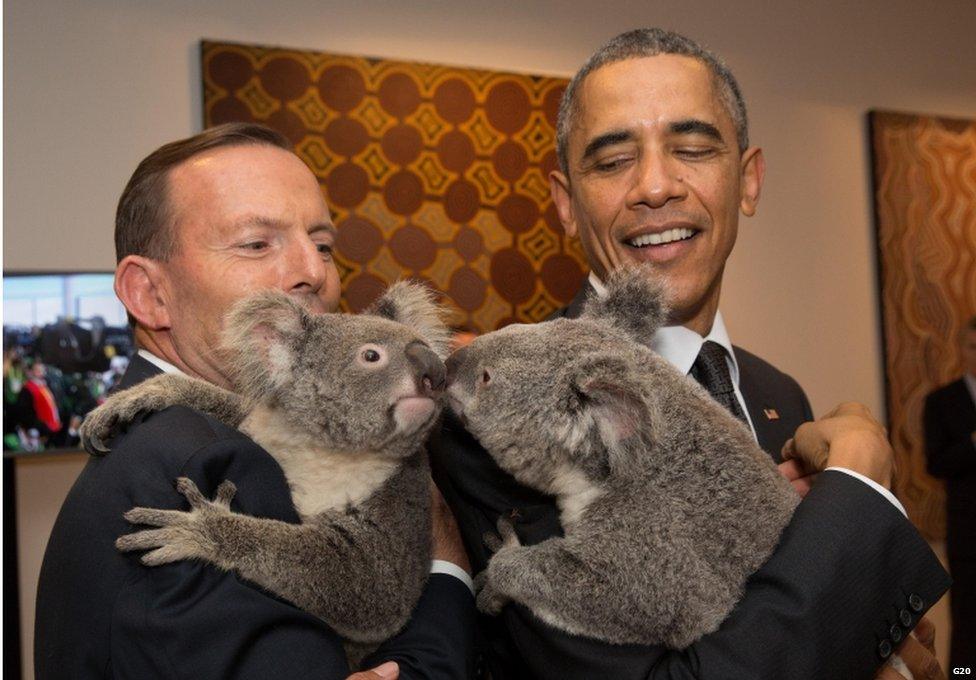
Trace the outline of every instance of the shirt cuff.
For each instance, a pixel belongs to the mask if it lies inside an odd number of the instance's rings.
[[[431,562],[430,574],[443,574],[455,577],[464,583],[474,596],[474,587],[472,579],[469,574],[456,564],[443,560],[435,560]]]
[[[841,467],[827,467],[824,471],[832,470],[845,473],[858,479],[865,483],[878,492],[888,500],[907,518],[907,513],[903,506],[894,495],[891,491],[887,489],[873,480],[859,473],[849,469]]]

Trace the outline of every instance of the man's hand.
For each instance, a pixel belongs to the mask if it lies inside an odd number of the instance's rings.
[[[470,575],[471,567],[460,536],[456,521],[452,513],[432,480],[430,484],[431,502],[432,532],[432,559],[450,562],[460,567]]]
[[[390,661],[382,664],[370,670],[358,672],[349,676],[346,680],[397,680],[399,673],[398,665],[394,662]]]
[[[787,442],[782,451],[783,460],[797,460],[803,469],[810,472],[822,470],[827,467],[842,467],[861,474],[890,489],[894,470],[893,451],[887,439],[886,430],[862,404],[850,402],[841,404],[828,414],[814,422],[805,423],[798,428],[793,438]]]
[[[934,644],[935,638],[935,625],[928,619],[923,617],[919,622],[914,630],[896,650],[899,655],[912,674],[915,680],[945,680],[946,676],[935,656]],[[894,669],[889,664],[885,664],[875,677],[875,680],[905,680],[905,676]]]
[[[790,460],[786,460],[777,466],[780,474],[788,480],[802,499],[809,491],[817,475],[817,471],[810,471],[806,470],[802,463],[794,458]]]

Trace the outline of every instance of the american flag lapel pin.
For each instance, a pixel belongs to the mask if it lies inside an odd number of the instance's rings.
[[[776,409],[772,408],[764,408],[763,411],[767,419],[771,421],[780,419],[780,417]]]

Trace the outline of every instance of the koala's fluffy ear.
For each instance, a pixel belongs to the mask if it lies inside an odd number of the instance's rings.
[[[307,329],[311,317],[305,308],[299,303],[280,291],[265,291],[239,301],[227,315],[222,336],[222,347],[234,358],[231,362],[235,387],[246,397],[257,397],[264,395],[288,382],[299,346],[297,342]]]
[[[568,367],[572,388],[580,404],[579,420],[575,429],[579,441],[594,440],[607,452],[606,466],[610,473],[625,473],[635,461],[636,453],[650,447],[652,432],[640,379],[624,358],[603,354],[589,354],[574,362]]]
[[[649,346],[654,333],[664,321],[667,312],[666,299],[666,290],[664,284],[648,265],[643,265],[619,269],[611,273],[606,282],[607,293],[604,297],[593,296],[587,301],[581,318],[587,318],[611,323],[625,332],[639,343]]]
[[[409,281],[399,281],[391,285],[364,313],[389,319],[403,324],[409,327],[421,337],[442,360],[449,354],[450,340],[450,331],[442,319],[443,310],[436,300],[433,292],[425,285]]]

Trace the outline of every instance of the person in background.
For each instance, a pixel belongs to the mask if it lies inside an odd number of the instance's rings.
[[[923,421],[927,469],[930,474],[945,481],[946,497],[946,545],[953,584],[950,593],[951,634],[950,651],[950,670],[976,667],[976,315],[966,323],[960,337],[964,373],[959,379],[930,393],[925,400]]]

